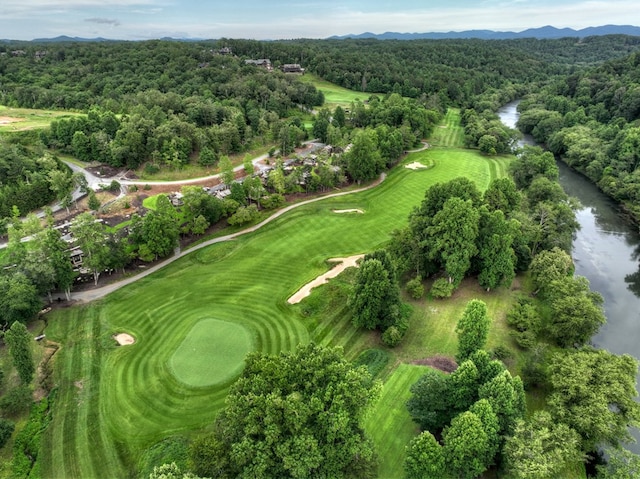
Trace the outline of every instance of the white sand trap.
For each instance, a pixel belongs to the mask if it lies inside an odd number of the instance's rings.
[[[427,168],[427,166],[426,166],[421,163],[416,161],[417,162],[415,162],[405,165],[405,169],[406,168],[414,170],[423,169]]]
[[[348,213],[356,213],[363,214],[364,212],[363,210],[355,208],[356,209],[348,209],[336,210],[332,210],[333,213],[341,214]]]
[[[114,338],[120,346],[135,344],[135,338],[132,336],[126,333],[121,333],[116,335],[115,334]]]
[[[361,254],[343,258],[334,258],[327,260],[331,262],[338,262],[339,264],[327,272],[305,285],[292,296],[288,299],[288,303],[292,304],[296,304],[303,300],[306,297],[310,295],[312,289],[317,286],[327,283],[329,279],[333,278],[337,276],[348,267],[357,267],[357,261],[365,256]]]

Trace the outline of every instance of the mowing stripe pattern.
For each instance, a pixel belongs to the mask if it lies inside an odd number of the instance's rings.
[[[408,213],[418,205],[429,185],[467,175],[483,190],[494,176],[503,174],[509,159],[488,159],[473,151],[432,149],[408,155],[407,162],[419,161],[435,166],[427,170],[394,169],[380,186],[360,193],[322,201],[297,208],[252,233],[228,243],[216,244],[187,256],[89,306],[52,312],[46,336],[62,345],[55,362],[58,391],[52,423],[44,435],[42,455],[43,477],[134,477],[137,472],[136,464],[143,450],[168,436],[209,427],[223,404],[233,377],[221,384],[196,387],[177,380],[169,367],[170,359],[199,321],[206,317],[237,325],[248,331],[254,350],[270,353],[291,350],[298,344],[313,340],[321,344],[343,346],[347,357],[354,358],[371,340],[370,334],[352,327],[345,312],[339,310],[316,323],[307,320],[297,307],[285,302],[297,289],[330,268],[325,259],[365,253],[385,244],[392,230],[406,226]],[[117,347],[110,335],[124,331],[136,337],[135,345]],[[368,212],[363,215],[337,215],[331,210],[357,208]]]

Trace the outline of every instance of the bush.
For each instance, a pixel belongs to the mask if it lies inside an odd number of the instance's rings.
[[[275,209],[281,207],[285,203],[285,199],[283,195],[275,193],[271,195],[265,196],[261,201],[261,205],[266,209]]]
[[[496,360],[504,361],[508,359],[513,357],[513,353],[506,346],[502,345],[498,345],[493,349],[492,354],[493,358],[498,359]]]
[[[7,419],[0,418],[0,448],[4,447],[7,442],[10,438],[15,428],[15,424],[11,421]]]
[[[440,278],[433,282],[430,292],[432,296],[439,299],[450,298],[455,288],[454,284],[449,282],[446,278]]]
[[[132,193],[138,191],[138,186],[134,184],[130,185],[129,184],[128,191]]]
[[[111,192],[119,192],[121,188],[121,187],[120,183],[116,180],[112,180],[111,182],[105,189]]]
[[[417,276],[411,280],[407,282],[406,287],[408,294],[415,300],[419,300],[424,294],[424,287],[422,283],[422,279],[421,276]]]
[[[33,404],[28,421],[24,427],[17,435],[15,439],[13,452],[12,471],[11,477],[16,478],[31,478],[40,477],[39,470],[38,455],[41,448],[41,439],[42,433],[46,428],[51,420],[50,409],[50,399],[45,398],[38,403]]]
[[[189,442],[187,438],[180,436],[172,436],[161,441],[152,446],[144,452],[140,461],[140,472],[139,477],[149,477],[156,467],[171,463],[175,464],[181,470],[187,469]]]
[[[0,409],[5,415],[13,416],[25,411],[28,410],[32,402],[32,390],[26,385],[21,385],[10,390],[0,398]]]
[[[148,184],[145,184],[143,188],[145,189],[143,190],[151,190],[152,188],[152,186]]]
[[[230,225],[238,225],[251,222],[255,220],[259,217],[259,212],[255,204],[252,204],[248,206],[243,206],[239,207],[235,213],[227,220]]]
[[[395,326],[391,326],[384,331],[382,335],[382,342],[387,346],[392,348],[396,346],[400,343],[403,338],[404,334],[400,332],[400,330]]]
[[[152,163],[148,163],[147,165],[146,163],[144,170],[145,174],[153,175],[154,174],[159,172],[160,170],[159,166]]]

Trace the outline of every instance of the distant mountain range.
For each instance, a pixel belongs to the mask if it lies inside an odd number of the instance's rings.
[[[590,27],[578,30],[567,28],[560,29],[552,26],[528,29],[520,32],[484,30],[476,30],[441,32],[413,33],[388,32],[377,34],[369,32],[328,37],[331,39],[372,39],[385,40],[389,39],[402,40],[427,39],[468,39],[472,38],[490,40],[512,39],[525,38],[554,39],[566,37],[577,37],[582,38],[590,36],[597,36],[619,34],[634,36],[640,36],[640,27],[629,25],[604,25],[606,26]],[[34,43],[82,42],[100,42],[123,41],[115,39],[71,37],[63,35],[53,38],[39,38],[30,41]],[[165,37],[160,40],[173,41],[180,41],[189,42],[206,40],[201,38],[177,38]],[[25,41],[3,39],[0,42],[24,43]]]
[[[426,39],[468,39],[472,38],[490,40],[512,39],[525,38],[554,39],[566,37],[579,37],[598,36],[616,34],[621,34],[635,36],[640,36],[640,27],[628,25],[607,25],[596,27],[590,27],[579,30],[568,28],[561,29],[551,26],[529,29],[519,32],[502,32],[490,30],[472,30],[457,32],[452,31],[448,32],[413,33],[386,32],[381,34],[376,34],[369,32],[339,36],[328,37],[332,39],[376,39],[383,40],[390,39],[403,40]]]

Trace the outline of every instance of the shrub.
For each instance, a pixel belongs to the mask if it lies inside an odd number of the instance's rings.
[[[15,424],[11,421],[7,419],[0,418],[0,448],[4,447],[4,446],[10,438],[15,428]]]
[[[139,477],[149,477],[152,472],[159,466],[170,463],[175,465],[180,469],[187,469],[189,442],[187,438],[180,436],[172,436],[161,441],[152,446],[144,452],[140,461],[140,473]]]
[[[436,298],[440,299],[449,298],[452,294],[455,288],[454,284],[449,282],[446,278],[438,278],[433,284],[430,291],[431,295]]]
[[[492,354],[493,357],[498,360],[503,361],[513,357],[513,353],[506,346],[502,345],[498,345],[493,349]]]
[[[6,415],[13,416],[27,410],[30,406],[32,402],[32,393],[30,388],[26,385],[21,385],[10,390],[0,398],[0,408]]]
[[[384,331],[381,338],[383,343],[387,346],[392,348],[396,346],[400,343],[403,338],[404,334],[400,332],[400,330],[395,326],[391,326]]]
[[[128,191],[132,193],[138,191],[138,186],[134,184],[130,185],[129,184]]]
[[[285,199],[283,195],[277,193],[264,197],[261,201],[261,205],[266,209],[275,209],[281,207],[285,203]]]
[[[151,185],[147,184],[145,184],[143,188],[145,189],[143,190],[150,190],[152,189]]]
[[[116,180],[112,180],[107,189],[111,192],[119,192],[121,188],[121,187],[120,183]]]
[[[413,299],[417,300],[421,298],[424,294],[424,287],[422,283],[422,279],[421,276],[417,276],[406,283],[406,288],[408,293]]]
[[[230,225],[237,225],[251,222],[255,220],[259,217],[259,212],[255,204],[252,204],[248,206],[243,206],[239,207],[235,213],[227,220]]]
[[[152,163],[148,163],[147,165],[146,163],[144,170],[145,174],[153,175],[153,174],[157,173],[161,170],[160,169],[158,165]]]

